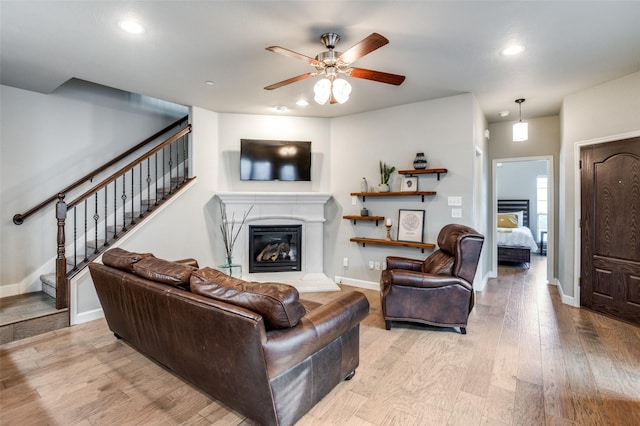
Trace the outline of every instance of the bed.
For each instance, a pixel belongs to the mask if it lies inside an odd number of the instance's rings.
[[[531,259],[531,251],[537,252],[538,246],[529,227],[529,200],[507,200],[503,199],[498,201],[498,220],[501,221],[507,218],[513,219],[513,215],[500,215],[507,213],[517,213],[517,224],[514,222],[510,222],[507,227],[498,226],[497,233],[498,263],[506,262],[530,265]]]

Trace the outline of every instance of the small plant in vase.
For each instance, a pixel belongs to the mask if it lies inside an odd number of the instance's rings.
[[[389,184],[389,180],[392,172],[396,170],[394,166],[388,167],[385,162],[380,161],[379,165],[381,182],[378,186],[380,192],[390,192]]]
[[[223,266],[226,271],[228,268],[228,275],[232,275],[233,268],[233,248],[243,226],[249,214],[253,208],[253,205],[245,212],[239,224],[236,229],[235,213],[232,213],[231,220],[228,220],[226,209],[226,206],[220,201],[220,208],[221,218],[220,229],[225,249],[226,262]]]

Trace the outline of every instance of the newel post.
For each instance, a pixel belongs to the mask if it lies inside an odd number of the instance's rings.
[[[65,238],[65,222],[67,214],[67,206],[64,201],[65,195],[59,192],[56,207],[57,231],[57,246],[56,269],[56,309],[69,308],[69,291],[66,278],[66,271]]]

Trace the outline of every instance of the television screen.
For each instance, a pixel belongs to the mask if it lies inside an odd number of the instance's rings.
[[[311,181],[311,141],[286,141],[241,139],[240,160],[240,180],[274,181]]]

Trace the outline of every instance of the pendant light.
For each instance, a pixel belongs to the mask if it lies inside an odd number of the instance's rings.
[[[519,104],[519,121],[513,125],[513,142],[520,142],[528,140],[528,122],[522,122],[522,103],[525,102],[525,99],[518,99],[514,101]]]

